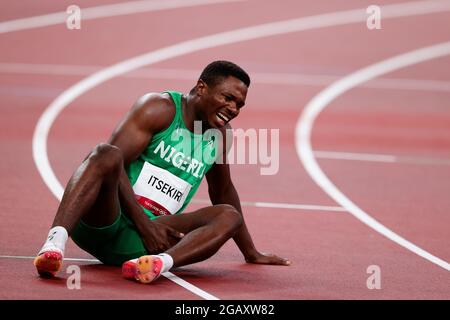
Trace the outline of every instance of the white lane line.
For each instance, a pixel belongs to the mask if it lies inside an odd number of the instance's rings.
[[[259,25],[216,34],[183,42],[132,58],[106,68],[82,80],[66,90],[51,103],[38,120],[34,133],[32,145],[34,161],[43,180],[54,195],[60,200],[64,190],[52,170],[47,153],[47,139],[49,131],[59,113],[78,97],[95,87],[108,80],[141,67],[202,50],[229,44],[288,33],[321,28],[358,22],[365,22],[367,17],[365,9],[357,9],[301,18]],[[391,18],[425,14],[450,10],[450,1],[420,1],[420,2],[396,4],[382,7],[384,19]]]
[[[417,91],[427,91],[446,92],[450,92],[450,82],[446,81],[432,80],[413,79],[383,78],[379,78],[368,82],[361,85],[361,87],[367,88],[380,89],[408,90]]]
[[[192,287],[192,284],[174,275],[174,274],[170,272],[166,272],[162,274],[162,275],[184,288],[188,289]],[[220,300],[219,298],[199,288],[195,288],[197,289],[195,292],[191,290],[190,291],[197,295],[201,296],[202,297],[207,300]]]
[[[320,211],[339,212],[343,212],[347,211],[344,208],[335,206],[330,206],[308,205],[297,204],[281,203],[259,202],[245,202],[245,201],[241,203],[245,206],[253,206],[263,208],[287,209],[296,209],[305,210]]]
[[[110,17],[133,14],[154,11],[166,10],[178,8],[198,6],[241,1],[246,0],[142,0],[85,8],[81,8],[81,21]],[[65,25],[68,14],[64,11],[44,15],[17,19],[8,21],[0,22],[0,34],[10,32],[31,29],[60,24]]]
[[[344,208],[336,206],[313,205],[303,204],[278,203],[266,202],[261,202],[241,201],[241,206],[250,206],[263,208],[286,209],[304,210],[313,211],[336,212],[347,212]],[[204,199],[193,199],[190,203],[205,204],[211,204],[210,200]]]
[[[387,163],[404,163],[409,164],[432,165],[450,165],[450,159],[435,158],[414,156],[402,156],[381,154],[361,153],[346,152],[326,151],[314,151],[314,156],[319,159],[347,160],[354,161],[382,162]]]
[[[335,74],[331,75],[321,74],[303,74],[281,73],[252,73],[252,81],[256,83],[263,84],[290,85],[297,86],[301,85],[310,86],[321,86],[328,85],[340,79],[343,75],[340,76]],[[362,88],[375,89],[399,90],[416,91],[450,92],[450,82],[444,81],[421,79],[388,78],[387,78],[378,78],[361,85]]]
[[[309,175],[323,190],[339,204],[346,209],[354,216],[362,222],[394,242],[433,263],[449,271],[450,267],[449,263],[431,254],[395,233],[380,223],[356,205],[336,187],[321,169],[315,159],[311,144],[311,133],[315,120],[322,111],[335,99],[344,93],[364,82],[390,72],[425,61],[445,56],[450,54],[450,41],[436,45],[416,50],[387,59],[359,70],[345,77],[328,87],[313,98],[306,106],[297,123],[295,134],[297,153]]]
[[[376,154],[360,153],[341,152],[327,151],[314,151],[314,156],[317,158],[326,159],[343,160],[366,161],[375,162],[379,162],[394,163],[398,161],[398,157],[391,155]]]
[[[82,65],[44,64],[20,63],[6,63],[0,63],[0,73],[23,74],[32,74],[74,76],[86,76],[101,70],[103,66]],[[328,85],[338,80],[343,76],[332,75],[279,73],[272,73],[252,72],[252,83],[276,85],[290,85],[297,86],[301,85],[314,86],[323,86]],[[385,78],[379,78],[363,84],[359,87],[374,89],[402,90],[444,92],[450,92],[450,82],[433,80],[419,79]],[[165,79],[179,81],[195,81],[202,70],[165,68],[142,68],[120,76],[119,77],[145,79]]]
[[[162,274],[162,275],[172,281],[184,288],[189,290],[192,286],[191,284],[170,272],[166,272]],[[220,299],[203,290],[199,288],[191,292],[197,295],[201,292],[201,296],[208,300],[218,300]],[[95,264],[101,264],[100,260],[95,259],[77,258],[64,258],[64,261],[83,262],[89,262]],[[0,255],[0,259],[13,259],[34,260],[34,256],[7,255]]]
[[[415,164],[432,165],[450,165],[450,160],[448,159],[442,159],[434,158],[422,157],[424,158],[419,157],[397,156],[398,162],[405,163]]]
[[[100,263],[100,261],[96,259],[77,258],[64,258],[64,261],[86,262]],[[36,257],[34,256],[29,256],[11,255],[0,255],[0,258],[9,259],[33,259]]]

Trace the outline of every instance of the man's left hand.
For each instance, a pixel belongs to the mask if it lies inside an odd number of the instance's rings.
[[[291,265],[291,261],[287,259],[279,257],[273,254],[267,253],[259,253],[259,252],[254,256],[250,257],[246,257],[246,259],[245,259],[247,263],[258,264],[280,265],[284,265],[287,266]]]

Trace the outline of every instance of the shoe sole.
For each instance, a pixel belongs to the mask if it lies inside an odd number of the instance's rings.
[[[158,257],[147,255],[148,256],[143,256],[138,259],[136,266],[137,271],[135,277],[136,280],[142,283],[146,284],[151,282],[158,278],[160,274],[162,266],[162,260]]]
[[[38,273],[41,277],[50,278],[55,277],[57,272],[61,269],[63,260],[62,254],[58,252],[53,251],[49,251],[37,256],[34,260],[34,264],[36,268]]]

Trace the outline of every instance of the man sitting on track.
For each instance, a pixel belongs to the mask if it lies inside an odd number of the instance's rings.
[[[289,265],[290,261],[271,254],[263,254],[256,250],[243,218],[239,199],[230,177],[229,167],[225,160],[227,152],[229,121],[236,117],[244,105],[250,81],[248,74],[237,65],[226,61],[215,61],[204,69],[195,87],[186,95],[176,92],[170,92],[146,94],[138,100],[111,136],[108,144],[97,145],[71,177],[67,185],[47,240],[33,262],[41,276],[54,276],[61,269],[66,241],[70,235],[77,245],[106,264],[121,265],[123,277],[146,283],[151,282],[168,269],[201,261],[211,257],[228,239],[233,238],[248,263]],[[207,179],[210,199],[213,205],[190,213],[182,213],[198,188],[204,175]],[[196,126],[200,123],[203,128],[197,133]]]

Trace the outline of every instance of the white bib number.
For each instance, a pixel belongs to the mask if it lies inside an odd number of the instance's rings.
[[[156,215],[167,215],[174,214],[182,207],[189,192],[192,186],[189,183],[166,170],[155,166],[147,162],[145,162],[137,180],[134,185],[133,188],[137,201],[144,207],[151,211]]]

